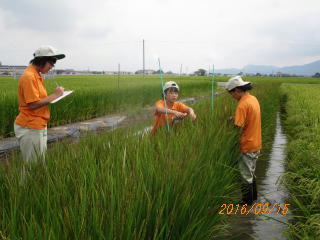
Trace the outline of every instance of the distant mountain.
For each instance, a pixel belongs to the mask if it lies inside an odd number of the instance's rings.
[[[284,74],[290,74],[310,76],[316,74],[314,73],[320,72],[320,60],[316,61],[308,64],[295,66],[282,67],[278,67],[270,65],[247,65],[240,69],[233,68],[216,70],[216,73],[227,74],[237,74],[241,72],[249,74],[254,74],[258,73],[263,74],[270,74],[280,72]]]
[[[247,73],[254,73],[252,74],[258,73],[265,74],[274,73],[278,72],[280,68],[275,66],[269,65],[247,65],[241,69],[242,72]]]
[[[297,74],[306,75],[313,75],[318,72],[320,72],[320,60],[307,64],[298,66],[285,67],[281,68],[281,72],[290,74],[294,74],[299,75]]]
[[[226,74],[231,74],[235,75],[239,73],[240,72],[242,71],[239,69],[233,68],[229,68],[231,69],[223,69],[214,71],[217,73]],[[213,72],[211,71],[210,71],[211,73]]]

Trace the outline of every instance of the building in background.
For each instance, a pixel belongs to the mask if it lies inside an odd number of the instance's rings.
[[[19,78],[22,74],[24,70],[27,66],[15,65],[2,65],[1,61],[0,63],[0,76],[13,76],[15,80],[16,79]]]

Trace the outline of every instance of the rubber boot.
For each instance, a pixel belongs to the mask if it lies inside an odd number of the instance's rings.
[[[248,194],[247,201],[248,205],[252,205],[254,201],[253,188],[253,183],[249,184],[248,185]]]
[[[242,184],[241,188],[242,196],[242,200],[241,204],[243,205],[245,204],[249,205],[253,205],[252,204],[254,200],[253,191],[253,183],[249,184]]]
[[[241,185],[242,199],[241,203],[242,205],[247,204],[248,206],[248,193],[249,191],[248,184],[243,184]]]

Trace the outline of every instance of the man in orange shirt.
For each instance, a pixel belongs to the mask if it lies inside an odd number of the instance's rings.
[[[28,162],[32,158],[38,156],[43,156],[47,147],[47,123],[50,117],[49,109],[47,105],[52,101],[63,94],[64,88],[62,87],[57,87],[54,93],[48,96],[44,84],[41,74],[45,74],[53,67],[57,60],[65,57],[65,55],[60,53],[54,48],[50,46],[43,46],[35,51],[34,58],[30,61],[30,65],[26,68],[23,74],[19,80],[18,90],[19,104],[19,114],[15,120],[14,127],[15,134],[18,140],[23,157],[24,160]]]
[[[258,100],[253,96],[246,92],[252,89],[252,84],[249,82],[244,82],[240,76],[232,77],[227,83],[226,88],[232,97],[238,101],[238,105],[235,114],[234,125],[241,129],[240,146],[240,150],[241,156],[239,162],[239,167],[241,175],[245,183],[242,187],[242,192],[243,196],[242,201],[245,204],[251,205],[257,198],[257,191],[255,175],[256,163],[259,156],[262,145],[261,142],[261,125],[260,106]]]
[[[193,110],[193,109],[180,102],[177,102],[179,90],[179,86],[173,81],[169,81],[164,84],[163,91],[166,101],[162,100],[157,101],[155,105],[156,110],[155,115],[155,119],[153,128],[151,132],[153,135],[158,128],[165,124],[171,124],[175,121],[182,120],[185,116],[189,115],[192,120],[196,120],[196,115]]]

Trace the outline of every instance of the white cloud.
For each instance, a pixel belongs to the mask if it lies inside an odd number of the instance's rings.
[[[50,44],[66,52],[67,58],[58,63],[57,68],[93,69],[116,70],[119,62],[124,70],[136,70],[142,67],[142,38],[146,41],[146,68],[156,69],[158,64],[155,56],[160,57],[163,69],[179,72],[181,63],[190,72],[202,67],[206,68],[214,63],[217,68],[236,67],[241,67],[247,64],[271,64],[281,66],[296,64],[302,64],[320,58],[320,49],[318,28],[320,21],[320,3],[315,0],[300,1],[296,0],[254,0],[232,1],[200,0],[196,1],[186,0],[139,0],[135,1],[125,0],[101,0],[81,1],[71,0],[67,1],[61,0],[53,1],[27,0],[0,0],[0,32],[1,36],[0,59],[4,64],[26,64],[30,59],[34,50],[42,44]]]

